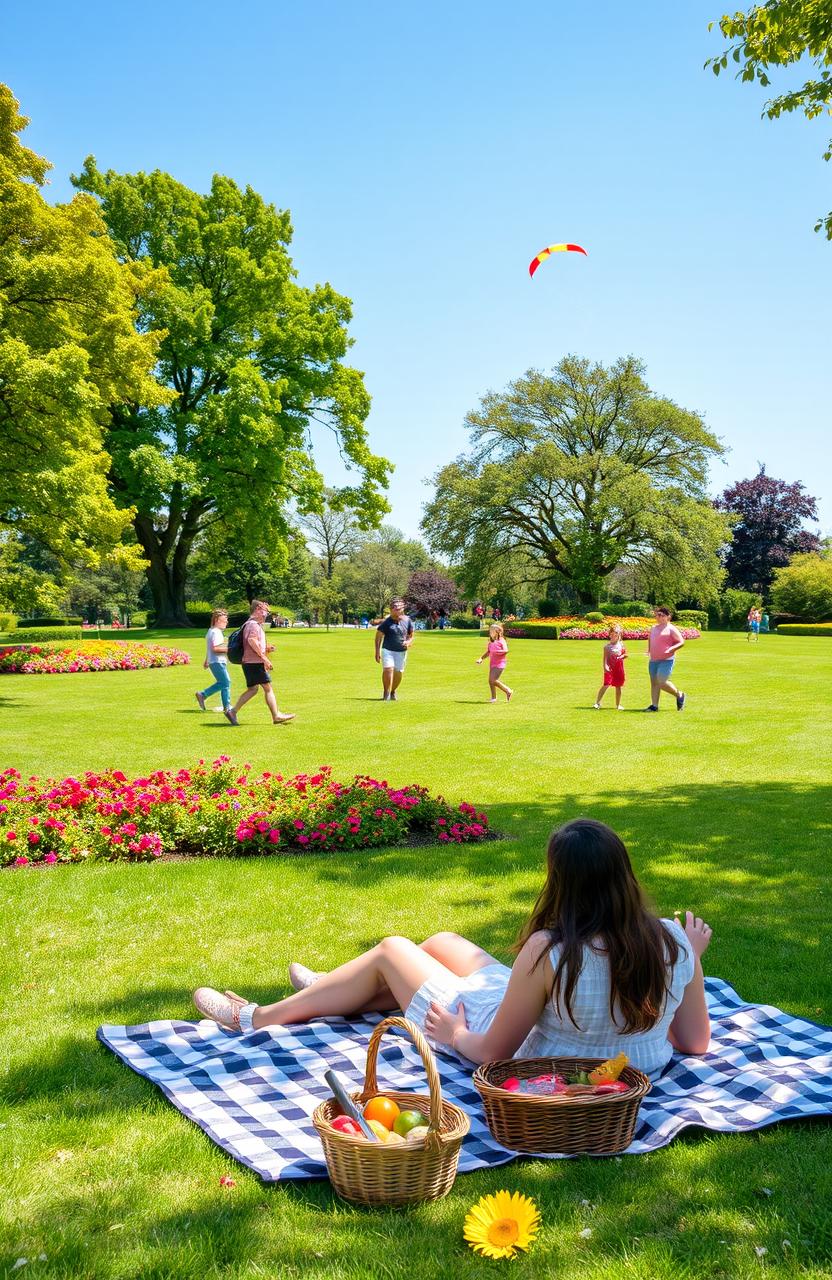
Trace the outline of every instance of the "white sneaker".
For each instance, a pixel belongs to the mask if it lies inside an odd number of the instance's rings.
[[[601,709],[601,705],[597,702],[593,704],[593,709],[599,710]]]
[[[289,980],[293,990],[298,991],[305,990],[316,982],[321,975],[320,973],[316,972],[297,962],[293,962],[289,964],[288,971]]]
[[[624,709],[622,705],[620,703],[616,708],[617,711],[623,711]]]

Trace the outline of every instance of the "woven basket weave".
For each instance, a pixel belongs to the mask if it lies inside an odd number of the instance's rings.
[[[404,1109],[420,1111],[429,1121],[429,1134],[421,1141],[388,1145],[344,1134],[334,1129],[331,1122],[342,1111],[334,1098],[321,1103],[314,1111],[312,1120],[322,1142],[328,1170],[334,1188],[345,1200],[364,1205],[404,1205],[439,1199],[448,1194],[455,1180],[461,1144],[470,1127],[469,1119],[461,1109],[442,1100],[440,1082],[433,1054],[418,1027],[402,1017],[389,1017],[376,1027],[369,1042],[363,1091],[350,1095],[360,1107],[379,1093],[377,1078],[377,1062],[380,1040],[392,1028],[402,1029],[410,1036],[421,1056],[427,1075],[429,1095],[418,1095],[385,1089],[383,1094]]]
[[[481,1095],[490,1132],[499,1143],[511,1150],[528,1153],[613,1154],[624,1150],[631,1143],[642,1098],[649,1092],[651,1085],[646,1075],[629,1065],[624,1068],[619,1078],[631,1088],[626,1092],[597,1095],[558,1095],[551,1097],[521,1094],[500,1087],[507,1078],[529,1079],[545,1074],[559,1073],[565,1075],[591,1070],[600,1064],[601,1058],[548,1058],[512,1059],[482,1064],[474,1074],[474,1083]]]

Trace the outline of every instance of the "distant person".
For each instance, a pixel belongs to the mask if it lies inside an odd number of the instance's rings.
[[[504,692],[507,702],[511,700],[513,690],[503,682],[502,678],[507,663],[508,647],[505,639],[503,626],[499,623],[492,623],[489,629],[489,640],[484,653],[476,660],[477,665],[481,665],[487,656],[489,663],[489,671],[490,703],[497,703],[496,690]]]
[[[597,693],[594,709],[601,709],[601,703],[607,688],[615,688],[616,710],[622,710],[621,700],[625,677],[624,663],[627,656],[627,652],[623,642],[623,626],[619,623],[615,623],[610,626],[608,643],[603,648],[603,682]]]
[[[473,608],[473,614],[478,620],[482,620],[484,616],[484,609],[481,603],[477,602]]]
[[[761,631],[764,633],[769,633],[769,616],[767,612],[763,612],[761,619]]]
[[[273,665],[268,656],[274,649],[274,645],[267,645],[263,626],[270,612],[268,603],[256,600],[251,603],[250,617],[242,629],[243,650],[242,659],[242,668],[246,681],[246,689],[237,700],[233,707],[223,712],[232,725],[238,725],[237,713],[251,698],[255,697],[258,689],[262,690],[274,724],[284,724],[296,718],[294,713],[280,713],[270,675]]]
[[[492,608],[491,615],[492,621],[500,622],[502,617],[500,606],[496,606]]]
[[[438,622],[438,626],[440,630],[444,630],[448,624],[448,617],[447,613],[443,610],[439,615]]]
[[[398,688],[402,680],[408,652],[412,644],[414,632],[413,622],[405,612],[404,600],[396,598],[391,601],[389,615],[381,621],[377,628],[375,638],[375,661],[382,663],[383,701],[396,701]]]
[[[752,607],[748,614],[747,625],[747,639],[750,643],[753,635],[755,643],[759,638],[761,619],[762,615],[760,609],[756,607]]]
[[[671,622],[670,610],[661,605],[654,610],[656,623],[650,630],[648,639],[649,673],[651,684],[651,703],[645,710],[649,712],[658,712],[661,691],[666,691],[675,698],[677,710],[683,711],[686,700],[686,694],[678,690],[669,680],[674,667],[675,655],[685,642],[680,632]]]
[[[194,693],[201,711],[206,711],[205,703],[207,698],[218,692],[222,695],[222,711],[227,712],[231,707],[231,684],[227,660],[227,648],[223,632],[228,623],[228,615],[226,609],[214,609],[211,615],[210,626],[206,634],[206,654],[203,665],[214,677],[214,683],[204,690]]]

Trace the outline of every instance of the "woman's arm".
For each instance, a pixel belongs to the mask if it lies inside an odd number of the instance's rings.
[[[706,1052],[710,1041],[710,1022],[704,988],[704,977],[700,958],[710,942],[713,930],[700,918],[694,917],[692,912],[687,911],[684,929],[695,956],[693,976],[688,984],[668,1030],[668,1038],[675,1049],[682,1053],[701,1054]]]
[[[439,1042],[448,1044],[463,1056],[476,1063],[511,1057],[521,1045],[539,1018],[548,996],[548,984],[551,977],[551,966],[545,959],[534,969],[536,961],[551,945],[548,934],[540,930],[528,940],[516,958],[505,995],[490,1028],[484,1034],[468,1031],[462,1001],[456,1013],[450,1013],[435,1003],[431,1005],[424,1025],[428,1035]]]

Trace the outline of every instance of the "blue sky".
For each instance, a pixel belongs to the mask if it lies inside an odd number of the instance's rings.
[[[146,1],[139,8],[86,1],[80,6],[32,1],[5,16],[0,78],[10,84],[32,121],[26,141],[54,163],[49,198],[69,197],[68,175],[92,152],[102,166],[128,171],[160,167],[201,191],[217,171],[249,184],[293,216],[293,255],[301,284],[327,280],[354,300],[352,363],[364,371],[374,403],[368,425],[372,446],[397,464],[390,491],[394,523],[416,534],[428,476],[465,447],[464,415],[488,389],[498,389],[530,367],[548,368],[569,351],[605,361],[633,352],[645,361],[652,388],[699,412],[732,450],[711,476],[714,492],[765,463],[770,474],[804,482],[820,501],[821,529],[832,533],[832,470],[827,463],[832,382],[828,306],[832,276],[832,246],[812,228],[832,204],[832,169],[821,158],[832,121],[760,121],[764,92],[702,68],[723,41],[706,26],[723,12],[717,0],[598,2],[594,5],[471,3],[292,2]],[[528,262],[540,248],[555,241],[578,241],[590,256],[557,255],[529,279]],[[324,440],[319,455],[332,478],[340,479],[334,449]]]

